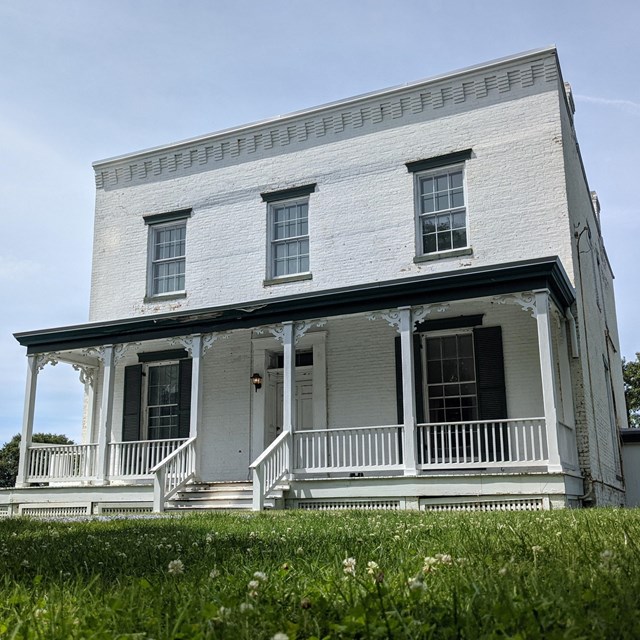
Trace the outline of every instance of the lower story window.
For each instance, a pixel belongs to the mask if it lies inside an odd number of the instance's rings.
[[[173,364],[157,365],[148,367],[147,382],[147,437],[151,440],[179,438],[179,366],[177,362]]]
[[[430,337],[426,339],[427,390],[429,422],[454,422],[473,421],[478,419],[478,408],[473,333]]]

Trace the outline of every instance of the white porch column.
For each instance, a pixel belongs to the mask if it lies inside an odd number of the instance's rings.
[[[411,307],[402,307],[398,308],[399,316],[399,330],[401,341],[401,355],[402,369],[403,411],[404,438],[403,442],[404,474],[411,476],[417,474],[416,457],[417,450],[416,441],[417,430],[416,420],[415,386],[412,312]]]
[[[99,484],[108,484],[108,474],[110,434],[112,422],[115,373],[114,345],[105,345],[102,354],[103,371],[102,392],[102,397],[98,435],[97,480]]]
[[[295,370],[295,341],[294,322],[288,321],[283,323],[283,354],[284,358],[283,385],[283,431],[294,432],[296,427]]]
[[[202,337],[199,333],[192,336],[192,374],[191,397],[190,427],[189,436],[193,437],[197,436],[198,427],[201,421],[202,411],[201,394],[202,396]]]
[[[192,336],[191,348],[192,366],[191,395],[190,428],[189,435],[190,439],[198,435],[198,430],[202,417],[202,397],[203,375],[202,360],[203,356],[202,341],[202,337],[199,333]],[[201,446],[196,448],[194,458],[194,471],[197,478],[200,478],[201,462]]]
[[[16,487],[23,487],[27,486],[27,481],[29,461],[28,456],[32,438],[38,371],[36,355],[30,354],[28,357],[28,362],[22,430],[20,445],[20,453],[18,473],[16,480]]]
[[[552,340],[549,298],[548,290],[534,290],[539,352],[544,410],[547,435],[549,466],[549,471],[561,471],[562,467],[559,452],[557,404],[555,374]]]

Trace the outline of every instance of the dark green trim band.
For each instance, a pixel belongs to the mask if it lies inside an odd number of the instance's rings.
[[[422,332],[435,331],[453,329],[477,327],[482,325],[483,321],[483,314],[477,314],[479,315],[458,316],[456,317],[430,320],[428,320],[421,322],[416,325],[416,332]]]
[[[260,195],[263,201],[268,203],[277,201],[286,200],[307,196],[315,191],[317,183],[310,184],[271,192],[261,193]]]
[[[174,350],[169,350],[150,352],[146,352],[138,353],[138,362],[143,363],[185,359],[189,357],[187,351],[184,349],[172,349]]]
[[[185,209],[157,214],[152,214],[143,216],[144,223],[147,225],[152,225],[171,222],[186,219],[192,215],[192,208]]]
[[[476,298],[541,289],[548,289],[555,304],[563,311],[575,301],[574,290],[558,257],[549,257],[525,261],[427,274],[395,280],[310,292],[288,296],[270,298],[224,306],[162,314],[13,334],[20,344],[27,347],[29,354],[73,349],[99,345],[149,340],[243,328],[252,328],[281,322],[368,312],[401,306],[427,304]]]
[[[462,162],[471,158],[472,154],[472,148],[436,157],[417,161],[407,162],[405,165],[408,171],[412,173],[446,166]]]

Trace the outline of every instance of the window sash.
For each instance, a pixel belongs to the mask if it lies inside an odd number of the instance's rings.
[[[145,395],[145,407],[147,434],[147,439],[151,440],[175,438],[179,437],[179,363],[166,363],[159,365],[147,365],[147,387]]]
[[[185,291],[186,250],[186,223],[181,223],[151,227],[150,266],[150,290],[152,295],[159,295],[168,293]]]
[[[460,422],[478,420],[478,405],[474,342],[472,332],[457,333],[425,337],[425,357],[426,367],[425,372],[427,404],[429,422]]]
[[[293,200],[271,203],[269,205],[270,251],[270,276],[274,278],[309,272],[309,234],[308,211],[308,198]]]
[[[466,213],[466,204],[464,170],[464,164],[416,174],[415,183],[417,222],[418,252],[423,255],[468,247],[468,223]]]

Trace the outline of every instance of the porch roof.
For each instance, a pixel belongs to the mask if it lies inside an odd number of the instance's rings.
[[[549,289],[552,299],[562,311],[575,301],[574,290],[558,257],[554,256],[483,267],[470,268],[339,288],[316,291],[290,296],[256,300],[236,304],[170,313],[16,333],[14,337],[31,353],[66,350],[106,344],[150,340],[194,333],[206,333],[241,328],[249,328],[281,322],[365,312],[400,306],[444,302],[542,289]]]

